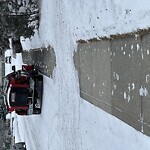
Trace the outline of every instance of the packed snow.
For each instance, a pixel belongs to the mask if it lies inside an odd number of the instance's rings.
[[[35,33],[35,36],[30,39],[22,39],[22,43],[24,50],[28,50],[32,48],[37,48],[50,45],[54,48],[56,59],[56,67],[51,78],[44,76],[44,87],[42,111],[41,115],[25,116],[16,116],[17,126],[17,135],[16,142],[21,141],[25,141],[28,150],[104,150],[108,149],[113,150],[150,150],[150,137],[147,136],[137,131],[123,122],[82,99],[79,93],[79,83],[77,73],[74,66],[73,59],[73,54],[77,47],[77,40],[82,39],[86,40],[92,38],[98,38],[102,36],[109,36],[112,34],[118,34],[135,31],[138,29],[147,28],[150,26],[150,0],[139,1],[141,0],[128,0],[124,1],[120,0],[94,0],[90,1],[84,0],[77,0],[73,1],[69,0],[41,0],[41,15],[39,31]],[[21,64],[21,55],[18,55],[13,61],[16,65]]]

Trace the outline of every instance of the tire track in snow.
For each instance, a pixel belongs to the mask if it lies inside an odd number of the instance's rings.
[[[63,0],[58,0],[60,1],[56,1],[56,13],[55,11],[56,19],[56,27],[55,31],[56,41],[55,45],[56,61],[57,62],[56,69],[57,82],[59,89],[59,105],[60,110],[59,117],[60,124],[59,128],[61,139],[62,150],[79,150],[78,126],[79,126],[78,116],[79,110],[79,103],[77,97],[75,96],[77,91],[74,85],[76,85],[75,80],[74,67],[72,54],[73,48],[70,34],[70,29],[69,31],[67,23],[66,17],[67,19],[67,13],[65,10],[65,6]]]

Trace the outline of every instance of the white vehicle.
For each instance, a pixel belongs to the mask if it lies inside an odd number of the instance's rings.
[[[9,49],[5,51],[5,63],[10,64],[11,64],[11,61],[12,57],[11,59],[12,54],[12,50],[10,49]]]

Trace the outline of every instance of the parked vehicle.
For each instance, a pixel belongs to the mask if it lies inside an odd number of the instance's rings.
[[[36,69],[35,70],[33,65],[23,65],[21,70],[16,71],[16,70],[15,66],[12,66],[12,68],[13,72],[7,75],[4,80],[3,93],[5,97],[6,105],[8,112],[10,112],[14,111],[19,115],[26,115],[37,114],[41,113],[42,98],[43,88],[43,76],[39,74],[37,70]]]

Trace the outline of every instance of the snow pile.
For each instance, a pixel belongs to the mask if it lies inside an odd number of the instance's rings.
[[[71,27],[72,32],[73,32],[76,39],[84,39],[103,36],[109,36],[112,34],[119,34],[136,31],[138,29],[148,28],[150,25],[150,8],[149,10],[150,1],[146,0],[142,1],[142,5],[140,0],[132,0],[132,2],[129,0],[121,1],[123,0],[106,0],[102,1],[96,0],[93,1],[79,0],[73,2],[68,0],[66,0],[65,3],[68,13],[69,20]]]
[[[19,125],[20,133],[26,142],[27,146],[27,149],[32,150],[72,150],[100,150],[110,149],[113,150],[127,150],[125,149],[134,150],[146,150],[150,149],[150,138],[142,134],[116,118],[104,112],[98,108],[92,105],[80,98],[77,72],[76,72],[73,61],[73,53],[76,48],[76,41],[80,39],[87,39],[104,36],[109,36],[112,34],[117,34],[135,31],[140,28],[148,28],[150,25],[150,8],[149,10],[150,0],[143,0],[141,5],[141,0],[132,0],[132,5],[130,0],[123,1],[121,0],[102,0],[104,1],[94,0],[90,1],[84,0],[78,0],[74,1],[66,0],[42,0],[41,5],[41,15],[39,35],[37,31],[35,35],[32,39],[22,39],[23,49],[28,50],[34,48],[51,45],[54,49],[56,57],[56,67],[52,78],[44,77],[44,89],[42,115],[23,117],[17,117]]]

